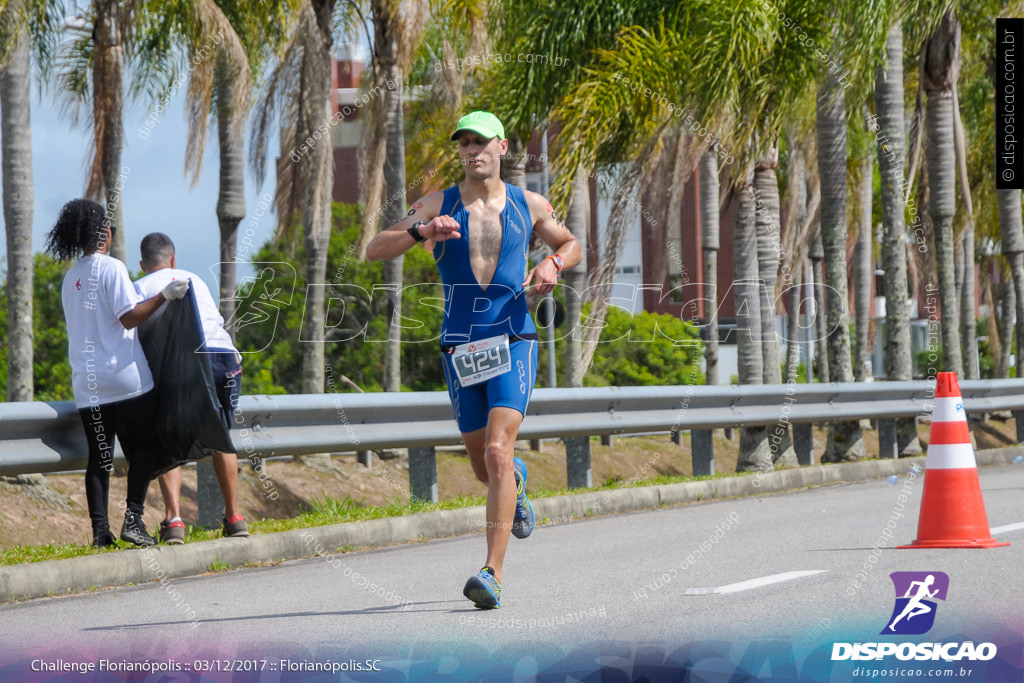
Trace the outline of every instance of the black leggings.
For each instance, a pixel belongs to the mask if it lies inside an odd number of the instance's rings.
[[[109,530],[108,511],[109,479],[113,466],[113,439],[116,434],[128,463],[126,507],[141,517],[150,481],[155,450],[154,436],[155,394],[151,391],[131,399],[79,409],[88,444],[89,456],[85,480],[87,503],[94,534]]]

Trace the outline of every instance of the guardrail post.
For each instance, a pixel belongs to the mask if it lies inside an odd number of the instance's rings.
[[[614,437],[611,435],[602,435],[600,438],[600,442],[602,446],[612,447],[614,443]]]
[[[567,465],[567,482],[568,488],[590,488],[592,484],[591,455],[589,437],[565,437]]]
[[[364,466],[368,468],[371,466],[371,452],[367,450],[357,451],[357,461]]]
[[[797,456],[798,464],[802,466],[814,465],[813,425],[802,423],[795,423],[793,426],[794,449]]]
[[[878,419],[879,458],[884,459],[898,459],[899,455],[899,450],[894,419],[882,419]]]
[[[409,470],[411,499],[434,503],[438,502],[436,455],[435,447],[413,447],[408,449],[409,457]]]
[[[1019,411],[1013,411],[1016,423],[1017,443],[1024,443],[1024,410]]]
[[[715,474],[713,447],[713,431],[709,430],[690,430],[691,444],[693,476],[709,476]]]
[[[530,449],[533,451],[538,452],[542,452],[542,439],[532,439],[529,441]]]
[[[682,445],[682,430],[678,429],[670,432],[672,442],[677,445]]]
[[[219,528],[224,514],[224,502],[222,493],[210,458],[205,458],[196,462],[197,482],[198,524],[200,527]]]

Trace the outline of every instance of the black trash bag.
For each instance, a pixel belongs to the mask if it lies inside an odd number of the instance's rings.
[[[152,472],[154,478],[186,462],[199,460],[216,452],[234,452],[216,392],[209,354],[205,352],[205,342],[194,292],[190,287],[187,296],[167,303],[163,312],[155,321],[151,318],[139,327],[139,337],[154,380],[156,403],[155,430],[157,444]]]

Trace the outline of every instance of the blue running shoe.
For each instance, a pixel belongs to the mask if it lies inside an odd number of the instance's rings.
[[[490,567],[483,567],[479,573],[468,580],[463,590],[464,596],[473,602],[475,607],[482,609],[496,609],[500,607],[500,599],[501,588]]]
[[[512,534],[518,538],[524,539],[531,535],[534,527],[534,511],[526,493],[527,468],[523,460],[515,456],[513,464],[517,488],[517,501],[514,519],[512,527]]]

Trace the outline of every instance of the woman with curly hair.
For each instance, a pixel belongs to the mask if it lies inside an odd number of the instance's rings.
[[[137,294],[124,262],[107,255],[115,232],[99,203],[79,198],[66,203],[47,238],[46,251],[63,262],[78,259],[65,275],[62,287],[62,301],[67,328],[74,397],[87,437],[89,456],[85,481],[87,500],[95,547],[116,545],[108,521],[109,476],[113,466],[113,437],[118,437],[129,465],[124,523],[120,534],[121,540],[140,546],[154,545],[156,540],[148,534],[141,516],[151,476],[154,404],[152,376],[135,329],[167,300],[184,297],[190,284],[186,279],[173,282],[157,295],[144,300]]]

